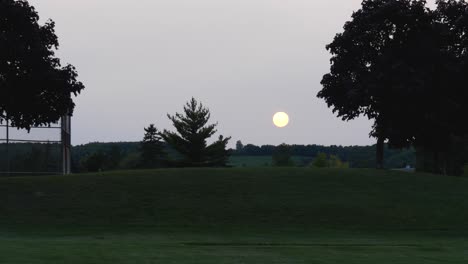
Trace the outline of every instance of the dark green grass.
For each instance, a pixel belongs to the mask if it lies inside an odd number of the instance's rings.
[[[468,244],[465,240],[468,234],[468,179],[391,171],[359,170],[338,170],[257,168],[259,169],[185,169],[104,173],[100,175],[85,175],[0,179],[0,263],[320,263],[465,263],[468,259]]]
[[[266,167],[272,167],[272,156],[231,156],[229,160],[229,165],[235,167],[247,167],[251,168]],[[306,166],[310,164],[312,160],[312,157],[302,156],[293,156],[292,158],[294,165],[299,167],[302,166]]]

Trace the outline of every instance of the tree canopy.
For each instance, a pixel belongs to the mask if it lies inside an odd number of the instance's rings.
[[[345,24],[343,33],[338,33],[332,43],[327,46],[332,55],[330,72],[324,76],[322,81],[323,89],[318,93],[318,97],[323,98],[338,116],[345,120],[350,120],[362,115],[374,120],[374,125],[370,135],[378,138],[382,153],[384,140],[388,140],[391,147],[423,146],[434,151],[444,151],[450,143],[452,134],[466,135],[466,130],[461,129],[461,120],[458,114],[467,114],[463,101],[466,97],[465,78],[464,66],[466,62],[466,44],[462,39],[466,37],[462,28],[458,29],[450,24],[452,20],[459,24],[466,25],[467,10],[465,1],[439,1],[437,10],[431,10],[426,7],[426,0],[364,0],[361,9],[354,13],[351,20]]]
[[[143,139],[141,143],[141,162],[142,167],[147,168],[152,168],[161,166],[164,158],[165,158],[164,146],[162,141],[162,137],[160,135],[158,129],[153,125],[155,124],[151,124],[146,128],[144,128],[145,133]]]
[[[184,114],[177,113],[173,116],[168,114],[168,117],[172,122],[177,132],[172,132],[165,130],[161,134],[162,138],[171,146],[181,154],[184,158],[183,163],[188,166],[222,166],[226,165],[229,155],[229,153],[226,147],[231,138],[220,136],[217,141],[209,145],[206,140],[215,134],[217,124],[208,124],[211,115],[209,109],[204,107],[202,103],[197,102],[193,97],[184,107]]]
[[[278,146],[275,149],[272,155],[272,162],[274,166],[283,167],[294,166],[294,162],[292,159],[292,148],[291,146],[284,143],[283,143]]]
[[[0,123],[8,119],[12,126],[28,129],[32,126],[46,125],[56,122],[64,115],[73,113],[74,105],[71,94],[77,95],[84,87],[82,83],[77,80],[77,72],[72,65],[61,66],[60,60],[55,57],[55,50],[59,47],[58,39],[55,33],[55,24],[51,19],[43,25],[39,25],[39,16],[35,9],[25,0],[0,0]]]

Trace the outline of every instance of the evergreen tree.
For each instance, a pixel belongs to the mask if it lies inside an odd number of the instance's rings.
[[[149,168],[160,167],[162,164],[163,159],[165,155],[163,148],[162,138],[159,133],[157,128],[151,123],[148,128],[144,128],[145,134],[142,142],[141,143],[141,166],[145,168]]]
[[[219,140],[208,146],[206,140],[215,134],[217,124],[208,124],[210,117],[210,110],[202,105],[193,98],[184,106],[184,114],[176,113],[174,117],[168,114],[168,117],[172,122],[177,132],[172,132],[165,130],[161,135],[164,140],[184,157],[181,166],[225,166],[230,153],[225,149],[231,137],[224,138],[220,135]]]
[[[217,141],[207,147],[207,154],[209,163],[212,163],[209,165],[216,166],[225,166],[229,162],[229,158],[231,154],[231,151],[227,149],[227,145],[230,139],[231,138],[224,138],[224,136],[220,135]]]

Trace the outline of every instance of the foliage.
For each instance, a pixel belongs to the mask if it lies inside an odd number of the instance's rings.
[[[119,164],[115,164],[115,160],[108,162],[104,169],[106,170],[127,169],[136,169],[140,164],[140,142],[126,142],[104,143],[99,143],[95,142],[84,145],[72,146],[72,171],[75,173],[84,172],[88,171],[84,165],[87,158],[95,153],[100,152],[104,153],[106,157],[108,156],[110,161],[115,158],[111,158],[116,155],[116,150],[118,149],[120,153],[120,159]],[[135,161],[135,155],[138,158]]]
[[[109,153],[108,164],[109,167],[112,168],[119,168],[120,163],[123,157],[122,156],[122,152],[119,146],[117,145],[113,145]]]
[[[160,167],[167,155],[164,152],[164,148],[162,138],[159,133],[157,128],[151,123],[148,128],[144,128],[145,134],[143,139],[141,143],[141,163],[143,168],[151,168]]]
[[[435,70],[432,54],[428,53],[435,41],[427,41],[432,37],[431,26],[431,14],[425,7],[425,1],[413,0],[377,0],[375,1],[363,1],[362,8],[353,14],[352,20],[345,24],[343,33],[337,34],[333,42],[326,47],[332,54],[330,73],[324,76],[322,82],[323,88],[317,96],[324,99],[337,115],[344,120],[350,120],[363,115],[375,121],[371,135],[390,140],[390,145],[398,147],[406,147],[411,145],[416,122],[414,114],[419,113],[408,111],[418,104],[413,95],[420,97],[422,92],[427,92],[428,85],[435,73],[429,70]],[[393,106],[398,101],[398,107]],[[411,88],[414,93],[410,93]]]
[[[168,115],[168,117],[172,122],[177,132],[172,132],[165,130],[161,135],[163,139],[184,157],[180,165],[192,167],[215,166],[225,166],[229,157],[229,153],[226,147],[231,137],[224,138],[222,135],[213,143],[207,146],[207,140],[217,132],[215,128],[218,124],[207,124],[211,116],[209,109],[204,107],[202,103],[197,102],[193,97],[191,101],[186,103],[183,114],[178,113],[174,116]]]
[[[272,156],[272,162],[273,166],[281,167],[285,167],[294,166],[294,163],[292,159],[292,150],[290,146],[284,143],[278,146],[277,146]]]
[[[25,0],[0,0],[0,90],[2,94],[0,98],[0,123],[8,119],[13,126],[28,129],[32,126],[48,125],[59,120],[61,116],[73,113],[74,105],[71,94],[77,95],[84,87],[82,83],[77,80],[77,73],[72,64],[62,67],[59,59],[55,57],[55,51],[58,47],[58,40],[55,34],[55,23],[50,20],[43,25],[39,25],[39,15],[31,5]]]
[[[72,146],[72,171],[75,173],[86,172],[87,168],[84,165],[87,158],[97,152],[103,152],[107,161],[103,169],[104,171],[122,169],[136,169],[141,167],[141,142],[128,142],[96,143]],[[296,166],[309,166],[315,156],[320,152],[325,153],[329,156],[336,155],[344,163],[349,163],[350,168],[372,168],[375,162],[375,146],[345,146],[295,145],[291,145],[292,160]],[[11,166],[13,171],[41,171],[56,172],[60,171],[60,146],[57,144],[51,144],[51,150],[49,156],[49,168],[41,167],[34,167],[34,164],[45,166],[46,148],[43,144],[16,144],[10,144]],[[269,145],[265,146],[257,146],[250,144],[250,148],[244,149],[240,153],[234,150],[228,162],[230,166],[241,167],[259,167],[272,166],[272,157],[275,148]],[[385,148],[386,162],[386,167],[391,168],[402,168],[409,164],[413,168],[416,164],[414,150],[398,150]],[[6,162],[4,153],[6,148],[5,144],[0,144],[0,171],[5,171],[5,166]],[[168,144],[163,143],[164,152],[167,153],[169,159],[178,159],[177,153]],[[40,157],[45,160],[36,163],[25,160],[33,157],[36,159]],[[33,147],[41,149],[41,154],[36,154],[32,152]],[[120,160],[117,165],[115,160]],[[120,152],[120,159],[118,152]]]
[[[329,159],[328,160],[328,167],[331,168],[340,168],[344,169],[345,168],[349,168],[349,163],[345,162],[342,161],[338,156],[334,155],[330,155]]]
[[[236,151],[238,152],[242,152],[242,151],[244,147],[244,146],[240,140],[239,139],[236,143]]]
[[[314,159],[312,166],[318,168],[323,168],[328,167],[328,162],[327,155],[324,153],[319,153]]]
[[[137,152],[131,152],[125,155],[124,155],[118,167],[112,168],[114,170],[118,168],[129,170],[137,169],[140,168],[141,164],[141,153]]]
[[[337,34],[333,42],[326,47],[332,55],[330,72],[323,77],[322,83],[323,87],[318,96],[324,99],[337,115],[344,120],[350,120],[362,115],[374,120],[374,125],[371,134],[379,139],[379,146],[383,147],[384,140],[388,139],[390,146],[399,148],[412,146],[422,147],[427,151],[437,153],[444,152],[444,163],[457,156],[449,155],[453,136],[462,137],[468,133],[459,114],[468,112],[466,108],[467,90],[465,85],[468,68],[468,56],[465,49],[468,38],[465,33],[468,28],[467,2],[461,1],[438,1],[438,9],[433,11],[426,7],[426,1],[418,0],[376,0],[362,2],[362,8],[353,14],[352,20],[345,24],[343,33]],[[378,162],[382,151],[378,151]]]
[[[87,157],[82,161],[82,166],[89,172],[96,172],[104,170],[107,162],[107,158],[106,154],[101,151],[94,153]]]

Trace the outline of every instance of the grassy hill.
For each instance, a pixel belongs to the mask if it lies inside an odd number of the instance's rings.
[[[468,233],[468,179],[419,174],[410,174],[396,171],[311,169],[305,168],[249,168],[245,169],[184,169],[144,171],[123,171],[100,174],[23,178],[0,178],[0,249],[1,263],[465,263],[468,257],[466,237]]]
[[[272,163],[272,156],[230,156],[228,165],[234,167],[248,167],[252,168],[265,167],[269,167],[273,166]],[[313,159],[312,157],[302,156],[292,156],[292,161],[294,162],[294,166],[300,167],[304,167],[309,166]]]

